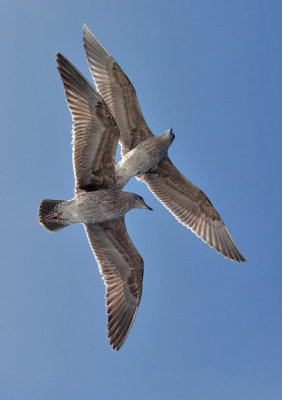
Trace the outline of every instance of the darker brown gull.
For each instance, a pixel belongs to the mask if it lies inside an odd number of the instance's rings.
[[[42,200],[39,209],[39,223],[50,232],[56,232],[73,223],[83,223],[91,247],[98,264],[99,270],[103,277],[106,288],[106,306],[108,317],[107,327],[110,344],[114,350],[119,350],[123,344],[133,324],[142,294],[142,286],[144,262],[128,235],[125,224],[124,215],[133,208],[151,209],[144,201],[142,197],[134,193],[121,191],[117,182],[115,168],[115,157],[119,136],[119,131],[116,123],[106,103],[79,71],[62,55],[57,54],[58,69],[64,85],[66,98],[73,120],[73,165],[75,180],[75,197],[70,200]]]

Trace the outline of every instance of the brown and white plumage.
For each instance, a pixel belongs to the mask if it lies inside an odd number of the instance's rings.
[[[153,136],[142,114],[138,101],[134,87],[128,78],[113,58],[108,53],[93,35],[88,28],[84,24],[84,45],[91,73],[95,82],[98,91],[107,104],[117,123],[120,131],[120,141],[122,148],[122,155],[125,155],[128,151],[132,149],[141,142]]]
[[[141,297],[142,291],[143,269],[143,259],[137,251],[129,237],[125,227],[124,216],[117,219],[97,224],[85,224],[85,229],[91,246],[99,265],[100,272],[103,276],[106,287],[106,303],[108,318],[108,322],[107,326],[110,343],[115,350],[119,350],[126,338],[134,321],[137,310]]]
[[[143,266],[143,260],[130,239],[125,226],[124,213],[133,208],[149,208],[141,197],[133,193],[122,192],[116,189],[115,168],[115,157],[119,135],[119,131],[115,121],[103,99],[77,69],[61,54],[57,54],[58,67],[65,89],[65,94],[73,120],[73,163],[75,178],[75,198],[69,201],[59,201],[42,200],[39,211],[39,219],[41,224],[50,231],[56,231],[73,222],[83,222],[90,245],[97,261],[106,286],[106,305],[108,317],[108,336],[113,349],[119,350],[126,338],[134,321],[142,292]],[[91,218],[99,220],[93,224]],[[111,220],[108,215],[115,215]],[[101,215],[104,220],[100,223]],[[59,219],[63,215],[65,219]]]
[[[153,193],[162,203],[175,217],[181,223],[192,230],[196,235],[226,257],[238,261],[244,261],[244,259],[238,250],[220,216],[206,195],[197,187],[188,180],[177,170],[168,157],[165,157],[158,165],[158,166],[148,173],[141,175],[139,179],[145,182]]]
[[[137,178],[145,182],[151,191],[178,220],[217,251],[231,259],[239,262],[245,260],[237,248],[221,218],[205,194],[182,175],[166,155],[156,166]],[[123,155],[144,141],[153,136],[145,121],[140,108],[134,87],[113,58],[108,53],[84,24],[84,47],[93,79],[99,92],[107,104],[116,121],[120,131],[120,141]]]
[[[65,57],[58,53],[57,56],[58,67],[64,86],[66,99],[74,122],[72,131],[73,135],[73,164],[75,179],[75,188],[77,192],[85,190],[88,191],[114,187],[115,181],[115,170],[114,163],[117,146],[119,138],[119,131],[115,121],[105,102],[88,81],[84,77]]]

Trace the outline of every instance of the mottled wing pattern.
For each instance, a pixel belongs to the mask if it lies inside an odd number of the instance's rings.
[[[133,324],[141,297],[142,292],[143,270],[143,260],[134,246],[127,233],[123,217],[98,224],[85,224],[85,228],[89,242],[99,266],[100,273],[102,274],[106,288],[106,306],[108,317],[107,330],[108,328],[108,337],[113,349],[119,350],[126,338]]]
[[[124,155],[131,149],[135,147],[140,143],[153,135],[146,123],[142,114],[134,88],[130,81],[119,66],[115,61],[93,35],[88,28],[84,25],[84,46],[90,69],[92,75],[99,93],[103,97],[116,121],[120,132],[120,141],[122,148],[122,155]]]
[[[166,157],[160,162],[158,166],[148,173],[138,176],[140,180],[144,181],[152,192],[175,217],[180,222],[195,233],[199,237],[217,251],[229,258],[238,262],[246,260],[240,253],[223,222],[220,216],[210,201],[205,194],[188,180],[177,170],[168,157]]]
[[[90,191],[110,188],[114,186],[115,182],[115,169],[114,165],[119,135],[118,127],[106,104],[101,97],[87,80],[65,57],[58,53],[57,56],[58,69],[62,79],[65,90],[65,94],[72,117],[74,122],[72,131],[73,135],[73,161],[76,192],[85,191]]]

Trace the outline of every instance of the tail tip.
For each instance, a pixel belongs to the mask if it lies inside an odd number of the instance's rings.
[[[60,200],[53,200],[45,199],[47,200],[42,200],[39,207],[38,215],[39,223],[47,230],[51,232],[55,232],[67,226],[63,221],[59,221],[57,217],[58,215],[55,209],[58,204],[64,201]]]

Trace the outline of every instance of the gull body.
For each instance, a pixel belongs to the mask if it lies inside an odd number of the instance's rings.
[[[150,138],[140,143],[134,148],[125,154],[125,155],[120,161],[115,164],[115,171],[117,182],[117,187],[123,188],[131,178],[146,172],[157,165],[166,155],[169,147],[174,139],[175,136],[172,130],[167,130],[164,134]]]
[[[142,198],[134,193],[128,192],[124,192],[120,190],[109,190],[111,189],[88,192],[82,192],[77,194],[73,199],[64,201],[60,200],[46,215],[42,215],[41,222],[47,230],[53,230],[52,227],[53,223],[60,223],[63,227],[75,223],[94,224],[115,219],[122,216],[132,209],[135,208],[143,208],[150,209],[144,202]]]

